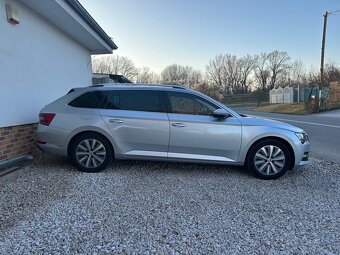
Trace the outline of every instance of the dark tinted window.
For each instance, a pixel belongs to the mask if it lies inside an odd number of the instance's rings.
[[[120,100],[119,91],[109,91],[105,93],[107,93],[107,97],[103,100],[106,101],[103,103],[104,107],[102,108],[111,109],[120,109]]]
[[[69,103],[69,105],[74,107],[89,108],[98,108],[100,103],[102,102],[105,96],[104,92],[99,91],[95,91],[93,92],[88,92],[80,96]]]
[[[213,104],[202,98],[198,96],[190,94],[175,92],[167,92],[172,113],[186,114],[195,115],[205,115],[209,116],[213,114],[211,113],[218,108],[217,107],[213,105]]]
[[[160,95],[160,91],[140,90],[135,91],[131,90],[127,90],[125,91],[120,91],[120,109],[123,110],[141,111],[158,112],[163,112],[162,107]]]

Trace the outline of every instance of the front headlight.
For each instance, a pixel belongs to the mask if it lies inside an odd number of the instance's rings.
[[[295,133],[297,137],[298,137],[302,144],[303,144],[307,141],[309,140],[308,135],[306,133],[302,132],[303,133]]]

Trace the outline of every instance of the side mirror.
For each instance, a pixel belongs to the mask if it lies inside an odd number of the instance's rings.
[[[227,118],[231,116],[226,110],[222,109],[217,109],[214,111],[213,112],[212,116],[216,118],[222,119],[223,118]]]

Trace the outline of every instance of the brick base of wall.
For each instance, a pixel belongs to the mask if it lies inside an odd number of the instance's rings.
[[[15,157],[21,155],[33,154],[36,150],[35,136],[37,124],[33,123],[35,124],[30,124],[14,126],[6,127],[0,127],[0,160],[3,160]]]

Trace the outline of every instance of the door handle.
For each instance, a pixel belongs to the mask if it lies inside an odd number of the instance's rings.
[[[182,123],[172,123],[172,126],[177,127],[186,127],[186,125]]]
[[[109,121],[112,123],[123,123],[124,121],[120,119],[110,119]]]

